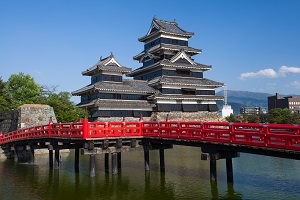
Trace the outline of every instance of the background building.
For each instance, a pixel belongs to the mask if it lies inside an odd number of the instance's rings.
[[[275,96],[269,96],[268,99],[268,110],[270,110],[276,108],[287,108],[291,110],[293,112],[300,113],[300,98],[296,96],[290,96],[284,97],[282,98],[279,94],[277,92]]]

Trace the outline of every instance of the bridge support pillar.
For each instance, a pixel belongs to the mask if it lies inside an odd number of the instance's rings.
[[[18,162],[18,152],[16,148],[17,147],[11,147],[11,149],[13,152],[14,162]]]
[[[160,163],[160,170],[161,172],[165,172],[165,162],[164,153],[164,149],[159,149]]]
[[[75,148],[75,161],[74,165],[75,169],[75,173],[79,173],[79,148]]]
[[[53,150],[49,150],[49,168],[52,169],[53,169]]]
[[[26,145],[26,149],[29,155],[28,158],[28,163],[33,164],[34,162],[34,147],[32,146]]]
[[[112,174],[118,174],[118,166],[117,153],[113,153],[111,154],[112,168]]]
[[[55,151],[55,157],[54,155],[55,159],[55,164],[54,162],[55,166],[55,169],[59,169],[60,159],[59,151],[57,148]]]
[[[91,154],[90,157],[90,177],[94,177],[95,175],[95,154]]]
[[[145,170],[148,171],[150,170],[149,157],[149,150],[148,149],[144,149],[144,158],[145,166]]]
[[[53,146],[52,145],[48,145],[49,155],[49,168],[52,169],[53,169]]]
[[[105,157],[104,161],[105,167],[105,172],[108,173],[109,173],[109,153],[105,153],[104,155]]]
[[[216,163],[216,159],[211,159],[210,162],[210,180],[212,181],[216,181],[217,179],[217,172]]]
[[[233,169],[232,162],[232,158],[226,158],[226,164],[227,178],[227,182],[229,183],[233,183]]]
[[[117,155],[117,163],[119,170],[121,167],[121,163],[122,165],[121,159],[122,157],[121,152],[118,152]]]
[[[238,152],[219,150],[212,148],[203,148],[202,146],[202,152],[206,152],[201,154],[201,160],[210,160],[210,179],[213,181],[217,180],[217,176],[216,161],[220,159],[226,159],[226,163],[227,181],[228,183],[233,182],[233,175],[232,158],[239,157],[239,153]]]

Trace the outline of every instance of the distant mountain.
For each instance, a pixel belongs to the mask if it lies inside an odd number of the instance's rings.
[[[263,107],[267,108],[268,107],[267,102],[268,96],[273,96],[276,94],[262,93],[258,92],[240,91],[229,90],[227,91],[228,105],[231,105],[235,115],[239,114],[240,110],[240,108],[247,107]],[[217,104],[220,110],[221,108],[222,110],[223,102],[223,101],[218,101]],[[218,96],[224,96],[223,91],[220,91],[215,94]],[[296,96],[300,97],[300,95],[283,95],[279,94],[283,97],[288,96]]]

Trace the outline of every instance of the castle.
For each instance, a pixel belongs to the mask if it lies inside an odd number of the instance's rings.
[[[77,105],[88,110],[93,120],[100,118],[111,117],[150,117],[153,113],[168,112],[179,112],[183,113],[190,112],[202,112],[200,111],[214,112],[219,111],[215,101],[223,100],[223,97],[215,95],[215,88],[221,87],[225,84],[202,77],[204,72],[211,69],[211,66],[199,63],[193,60],[192,56],[199,54],[201,50],[189,46],[188,41],[195,34],[192,32],[188,32],[180,28],[176,21],[166,21],[154,18],[146,35],[137,40],[144,43],[144,50],[132,58],[142,63],[142,66],[134,70],[120,64],[116,59],[113,54],[105,58],[101,58],[95,65],[82,72],[82,75],[91,76],[91,84],[72,92],[72,95],[81,96],[81,102]],[[126,79],[122,76],[133,77],[133,79]]]

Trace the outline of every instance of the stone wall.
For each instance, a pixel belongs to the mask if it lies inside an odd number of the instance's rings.
[[[175,112],[161,112],[153,113],[150,120],[153,121],[165,121],[167,117],[171,120],[169,121],[182,121],[186,122],[191,121],[212,122],[218,122],[227,121],[217,112],[210,112],[206,111],[196,112],[179,112],[173,111]]]
[[[49,124],[50,117],[55,124],[57,122],[53,108],[48,105],[36,104],[24,104],[17,109],[19,113],[18,122],[18,128],[26,128],[34,126]]]
[[[177,112],[173,111],[175,112],[153,112],[151,116],[152,117],[143,117],[144,122],[145,121],[165,121],[167,117],[172,121],[191,121],[212,122],[218,122],[227,121],[217,112],[207,112],[203,111],[199,112]],[[124,119],[121,117],[113,117],[107,118],[103,117],[99,117],[96,121],[102,121],[106,122],[113,121],[121,121]],[[139,121],[139,118],[127,117],[126,116],[125,121]]]

